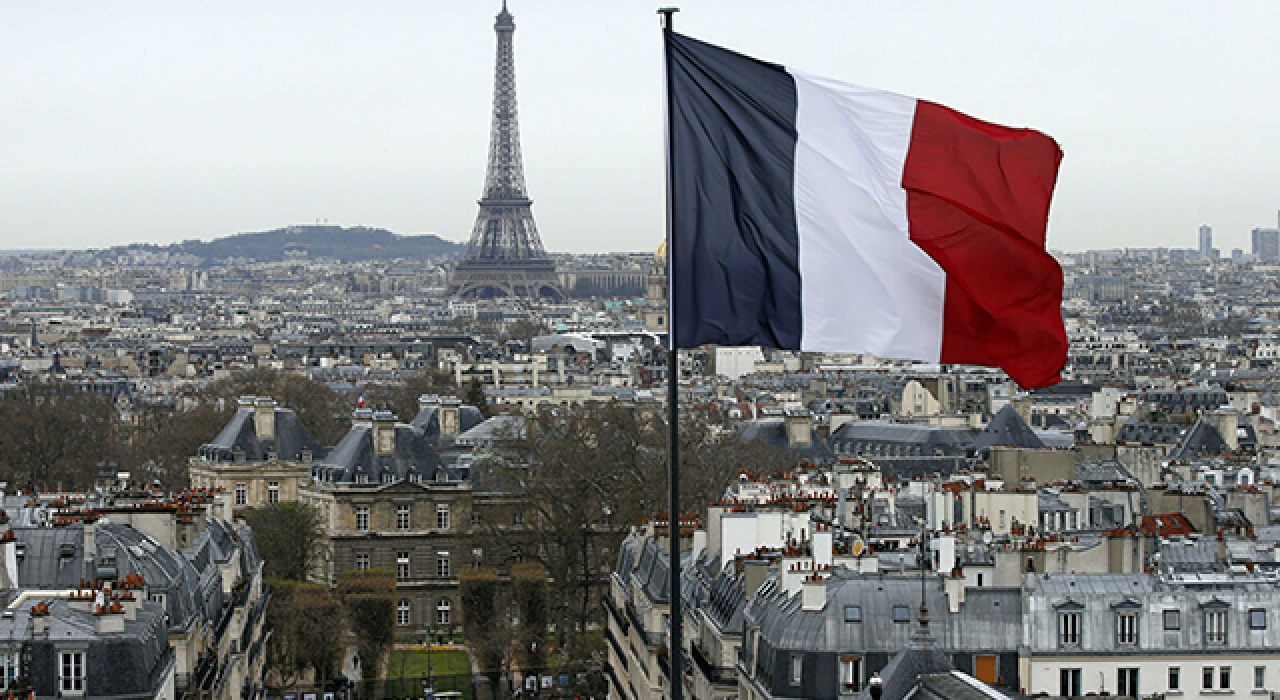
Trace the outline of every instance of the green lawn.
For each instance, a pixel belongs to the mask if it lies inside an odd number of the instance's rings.
[[[420,678],[428,674],[428,665],[432,667],[435,676],[455,675],[469,675],[471,671],[467,653],[461,650],[447,649],[434,649],[429,652],[425,650],[393,650],[387,672],[387,678]]]

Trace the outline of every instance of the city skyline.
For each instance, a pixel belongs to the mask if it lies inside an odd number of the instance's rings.
[[[0,248],[80,248],[212,238],[322,220],[467,241],[483,182],[492,84],[494,1],[444,8],[400,2],[360,9],[335,3],[224,4],[208,8],[179,8],[139,2],[81,8],[73,15],[46,6],[0,5],[0,65],[6,66],[0,111],[8,116],[0,147],[8,156],[0,172]],[[781,13],[761,2],[684,2],[677,29],[754,56],[828,76],[943,102],[981,118],[1044,130],[1067,152],[1051,217],[1049,246],[1061,250],[1158,246],[1195,248],[1197,227],[1207,223],[1221,252],[1250,248],[1251,230],[1277,226],[1280,136],[1268,122],[1280,101],[1255,78],[1280,71],[1280,58],[1266,48],[1280,8],[1263,2],[1241,4],[1229,15],[1192,3],[1107,5],[1097,1],[1031,9],[1008,1],[963,10],[933,2],[890,6],[808,1]],[[663,235],[661,54],[655,4],[641,3],[517,2],[510,4],[521,30],[515,46],[529,188],[548,251],[653,250]]]

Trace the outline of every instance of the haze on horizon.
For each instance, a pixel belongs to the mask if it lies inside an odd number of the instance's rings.
[[[468,240],[487,158],[497,0],[448,4],[395,0],[373,4],[292,0],[265,3],[235,0],[199,5],[146,2],[0,4],[0,249],[98,247],[212,238],[322,220]],[[943,103],[986,120],[1041,129],[1058,140],[1066,154],[1051,215],[1049,247],[1065,250],[1135,246],[1194,247],[1199,224],[1214,226],[1216,247],[1248,249],[1251,228],[1276,226],[1280,200],[1280,98],[1275,31],[1280,25],[1280,2],[1247,0],[1227,6],[1183,1],[1033,3],[1011,0],[961,5],[934,0],[892,3],[831,0],[686,0],[676,22],[680,31],[772,62]],[[657,3],[633,1],[509,0],[516,20],[516,63],[526,175],[543,241],[550,251],[654,250],[663,233],[662,77]]]

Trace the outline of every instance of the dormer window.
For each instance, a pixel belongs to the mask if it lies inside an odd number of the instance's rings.
[[[1120,645],[1125,645],[1129,646],[1136,645],[1138,640],[1137,621],[1137,614],[1134,612],[1118,612],[1116,616],[1117,642]]]
[[[1226,610],[1215,609],[1205,611],[1205,642],[1211,644],[1225,644],[1227,639],[1227,617]]]
[[[1058,618],[1059,644],[1065,647],[1079,647],[1082,640],[1082,619],[1083,605],[1073,602],[1068,602],[1056,607]]]
[[[1206,644],[1221,645],[1227,643],[1228,625],[1227,613],[1230,608],[1229,604],[1216,598],[1202,605],[1204,618],[1204,640]]]
[[[1131,646],[1138,644],[1138,614],[1141,608],[1139,604],[1133,601],[1126,601],[1112,606],[1115,613],[1116,629],[1116,641],[1118,645]]]

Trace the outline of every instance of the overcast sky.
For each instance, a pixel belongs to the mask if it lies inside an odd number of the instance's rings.
[[[496,0],[127,2],[0,1],[0,249],[102,246],[213,237],[323,220],[467,240],[483,182],[491,100]],[[803,70],[933,100],[995,122],[1036,127],[1057,139],[1066,153],[1051,216],[1050,247],[1067,250],[1123,246],[1195,246],[1197,227],[1209,223],[1219,249],[1246,248],[1252,227],[1275,227],[1280,206],[1280,2],[1261,0],[1228,3],[1114,0],[1055,2],[683,0],[676,29],[702,39]],[[517,24],[516,56],[525,164],[534,213],[549,251],[653,250],[663,233],[661,50],[655,2],[632,0],[510,0]]]

